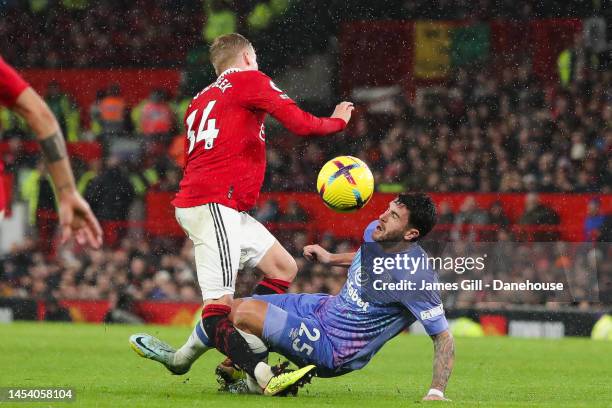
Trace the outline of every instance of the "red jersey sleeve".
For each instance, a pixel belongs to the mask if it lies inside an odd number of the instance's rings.
[[[0,57],[0,104],[4,105],[8,107],[12,107],[21,93],[30,85],[9,65],[8,65],[2,57]]]
[[[295,102],[291,99],[280,89],[275,84],[268,76],[258,71],[253,71],[253,75],[249,75],[249,83],[243,95],[243,102],[247,108],[263,110],[270,114],[291,132],[301,136],[312,135],[324,135],[342,131],[346,126],[346,122],[338,118],[320,118],[313,115],[300,109]]]

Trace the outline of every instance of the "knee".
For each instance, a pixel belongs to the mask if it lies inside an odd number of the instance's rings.
[[[258,264],[257,266],[264,274],[268,278],[275,279],[279,279],[287,281],[291,281],[296,277],[298,270],[297,264],[294,258],[277,242],[267,251],[267,252]]]
[[[294,280],[297,274],[298,269],[297,264],[294,258],[287,253],[282,256],[278,256],[273,262],[267,270],[263,270],[266,277],[274,279],[279,279],[284,280],[290,282]]]
[[[248,306],[248,302],[241,302],[232,312],[233,317],[232,321],[235,327],[241,330],[249,332],[249,323],[251,319],[252,312]]]
[[[287,259],[285,267],[282,269],[285,273],[285,275],[283,279],[290,282],[294,280],[296,276],[298,271],[298,267],[296,262],[294,258],[292,257],[291,257]]]
[[[261,337],[263,333],[263,329],[265,322],[265,317],[267,313],[268,303],[257,300],[249,300],[240,303],[232,313],[232,322],[235,327],[245,332],[256,336]]]

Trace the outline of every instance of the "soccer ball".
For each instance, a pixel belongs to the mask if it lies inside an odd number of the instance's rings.
[[[326,205],[333,210],[340,212],[349,212],[357,210],[366,205],[373,195],[374,185],[374,179],[372,173],[366,164],[360,159],[350,156],[339,156],[327,162],[320,171],[317,180],[317,190]]]

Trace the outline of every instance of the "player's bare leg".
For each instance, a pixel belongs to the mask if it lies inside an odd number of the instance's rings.
[[[268,309],[268,303],[257,299],[236,299],[233,304],[230,319],[245,337],[259,340],[263,337],[264,325]],[[306,370],[305,375],[299,375],[299,379],[297,376],[291,386],[285,389],[284,394],[296,395],[299,388],[310,381],[314,374],[314,366],[309,366],[301,368],[296,371],[291,370],[287,370],[288,361],[273,368],[275,374],[279,374],[284,373],[288,376],[295,375],[299,372]],[[256,381],[251,376],[247,375],[245,379],[241,379],[227,385],[227,391],[234,393],[255,393],[259,392]],[[227,372],[231,374],[231,366]],[[262,341],[260,345],[265,346]],[[249,344],[254,344],[250,340]]]
[[[250,347],[259,354],[263,355],[268,353],[267,347],[260,338],[263,331],[263,323],[267,309],[267,303],[260,301],[249,299],[235,299],[232,305],[232,311],[229,316],[230,320],[248,342]],[[234,364],[231,359],[228,358],[218,365],[215,372],[222,391],[227,391],[233,393],[261,393],[261,389],[255,380]],[[253,310],[246,310],[252,305]]]
[[[267,355],[258,354],[254,351],[255,347],[239,332],[229,319],[233,297],[229,295],[225,295],[218,299],[205,301],[202,316],[201,324],[211,344],[228,357],[237,365],[258,380],[263,389],[274,374],[264,361]],[[190,364],[201,355],[205,347],[198,341],[193,342],[189,341],[175,353],[175,364],[180,365]],[[190,340],[195,336],[191,335]]]
[[[283,294],[287,292],[291,283],[297,274],[297,265],[294,258],[288,252],[277,240],[266,252],[256,266],[264,275],[263,279],[254,287],[253,294],[259,295],[278,294]],[[235,369],[232,359],[227,359],[217,366],[216,371],[217,376],[222,389],[226,389],[234,382],[244,377],[244,374]],[[256,347],[260,345],[257,341],[258,337],[250,340]],[[235,307],[240,300],[236,300],[233,307]]]
[[[267,395],[281,395],[285,393],[294,393],[296,389],[311,378],[315,367],[311,365],[294,371],[286,371],[284,367],[275,370],[267,364],[267,348],[258,336],[237,329],[229,319],[231,309],[232,295],[226,295],[219,299],[208,300],[205,304],[201,322],[197,325],[192,335],[186,344],[175,352],[172,347],[150,335],[144,334],[137,334],[130,337],[130,343],[135,351],[141,356],[162,363],[174,374],[183,374],[187,372],[192,363],[212,345],[232,359],[233,363],[243,369],[250,378],[251,384],[245,388],[247,392],[255,392]],[[256,353],[257,349],[263,353]]]
[[[283,246],[276,240],[273,245],[269,248],[256,267],[264,274],[264,278],[257,284],[253,291],[253,294],[263,295],[270,294],[281,294],[286,293],[291,283],[297,274],[298,269],[295,260]]]
[[[258,284],[254,290],[254,294],[277,294],[286,293],[291,282],[297,274],[297,265],[295,260],[279,242],[275,241],[255,266],[264,273],[264,278]],[[176,351],[175,364],[181,367],[190,366],[210,345],[203,344],[197,334],[197,325],[193,333],[183,347]],[[207,304],[213,305],[219,303],[222,307],[212,307],[213,313],[219,316],[231,309],[232,296],[226,295],[219,299],[206,302],[203,316],[207,314],[206,310]],[[265,345],[255,336],[250,337],[238,331],[249,345],[252,351],[262,358]],[[219,370],[234,365],[243,366],[233,359],[229,353],[223,353],[231,358],[220,365]],[[211,343],[215,343],[215,337],[211,335],[203,319],[200,326],[208,333]]]

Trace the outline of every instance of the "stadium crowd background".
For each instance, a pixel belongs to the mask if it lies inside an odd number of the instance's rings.
[[[36,154],[25,149],[29,132],[6,110],[0,111],[0,138],[5,144],[1,158],[16,180],[14,198],[28,203],[32,237],[2,256],[0,263],[0,295],[41,299],[95,299],[118,298],[199,301],[199,295],[190,241],[146,238],[140,226],[144,216],[143,198],[148,191],[176,191],[182,173],[182,114],[192,95],[214,78],[207,65],[205,39],[216,36],[215,19],[221,19],[253,39],[260,52],[262,70],[291,82],[286,73],[302,67],[310,54],[336,58],[335,39],[339,22],[363,19],[485,19],[499,17],[521,20],[549,17],[592,17],[594,8],[589,2],[472,1],[452,0],[403,2],[388,0],[374,12],[363,1],[349,7],[343,2],[330,2],[325,18],[306,2],[271,1],[235,7],[224,1],[87,2],[81,1],[0,2],[0,48],[5,59],[19,67],[182,67],[185,73],[179,89],[152,89],[149,97],[133,107],[124,103],[120,83],[101,90],[92,106],[80,106],[54,82],[42,93],[61,123],[68,141],[95,141],[102,145],[102,159],[74,163],[79,187],[102,222],[116,222],[109,244],[99,251],[76,248],[75,252],[54,248],[53,192]],[[377,191],[529,192],[527,209],[518,223],[528,225],[557,225],[560,217],[538,202],[537,192],[596,193],[603,195],[589,203],[584,241],[609,241],[610,216],[600,212],[600,201],[612,193],[612,72],[606,64],[592,62],[590,51],[578,37],[572,49],[581,64],[566,83],[544,84],[534,76],[529,62],[508,66],[497,74],[486,63],[455,69],[446,83],[414,101],[399,94],[390,99],[384,113],[376,113],[368,103],[358,103],[356,113],[346,133],[332,138],[300,140],[272,123],[267,129],[268,162],[264,191],[315,191],[313,171],[335,154],[351,154],[365,159],[375,174]],[[440,224],[449,226],[445,240],[462,240],[461,225],[494,225],[493,241],[515,241],[510,222],[499,204],[482,209],[468,196],[457,214],[446,203],[439,203]],[[337,293],[344,279],[344,270],[307,264],[299,253],[312,237],[299,228],[283,235],[283,243],[297,259],[301,272],[291,291]],[[267,201],[252,212],[261,222],[306,222],[309,216],[296,201],[282,211],[275,201]],[[560,253],[533,252],[526,243],[522,250],[529,254],[541,277],[567,266]],[[317,237],[322,246],[332,251],[351,251],[359,243],[336,239],[330,230]],[[327,103],[309,103],[305,106],[323,115],[338,97],[337,68],[330,67],[331,97]],[[609,271],[611,258],[604,252],[586,250],[571,261],[588,268],[589,257],[601,257]],[[237,293],[247,295],[257,276],[248,270],[240,278]],[[555,298],[512,299],[518,303],[545,304]],[[487,299],[454,299],[461,306],[477,305]],[[582,282],[582,293],[590,293],[592,282]],[[598,11],[610,24],[609,8]],[[576,302],[580,307],[589,307],[589,301]],[[313,21],[322,33],[314,34]]]

